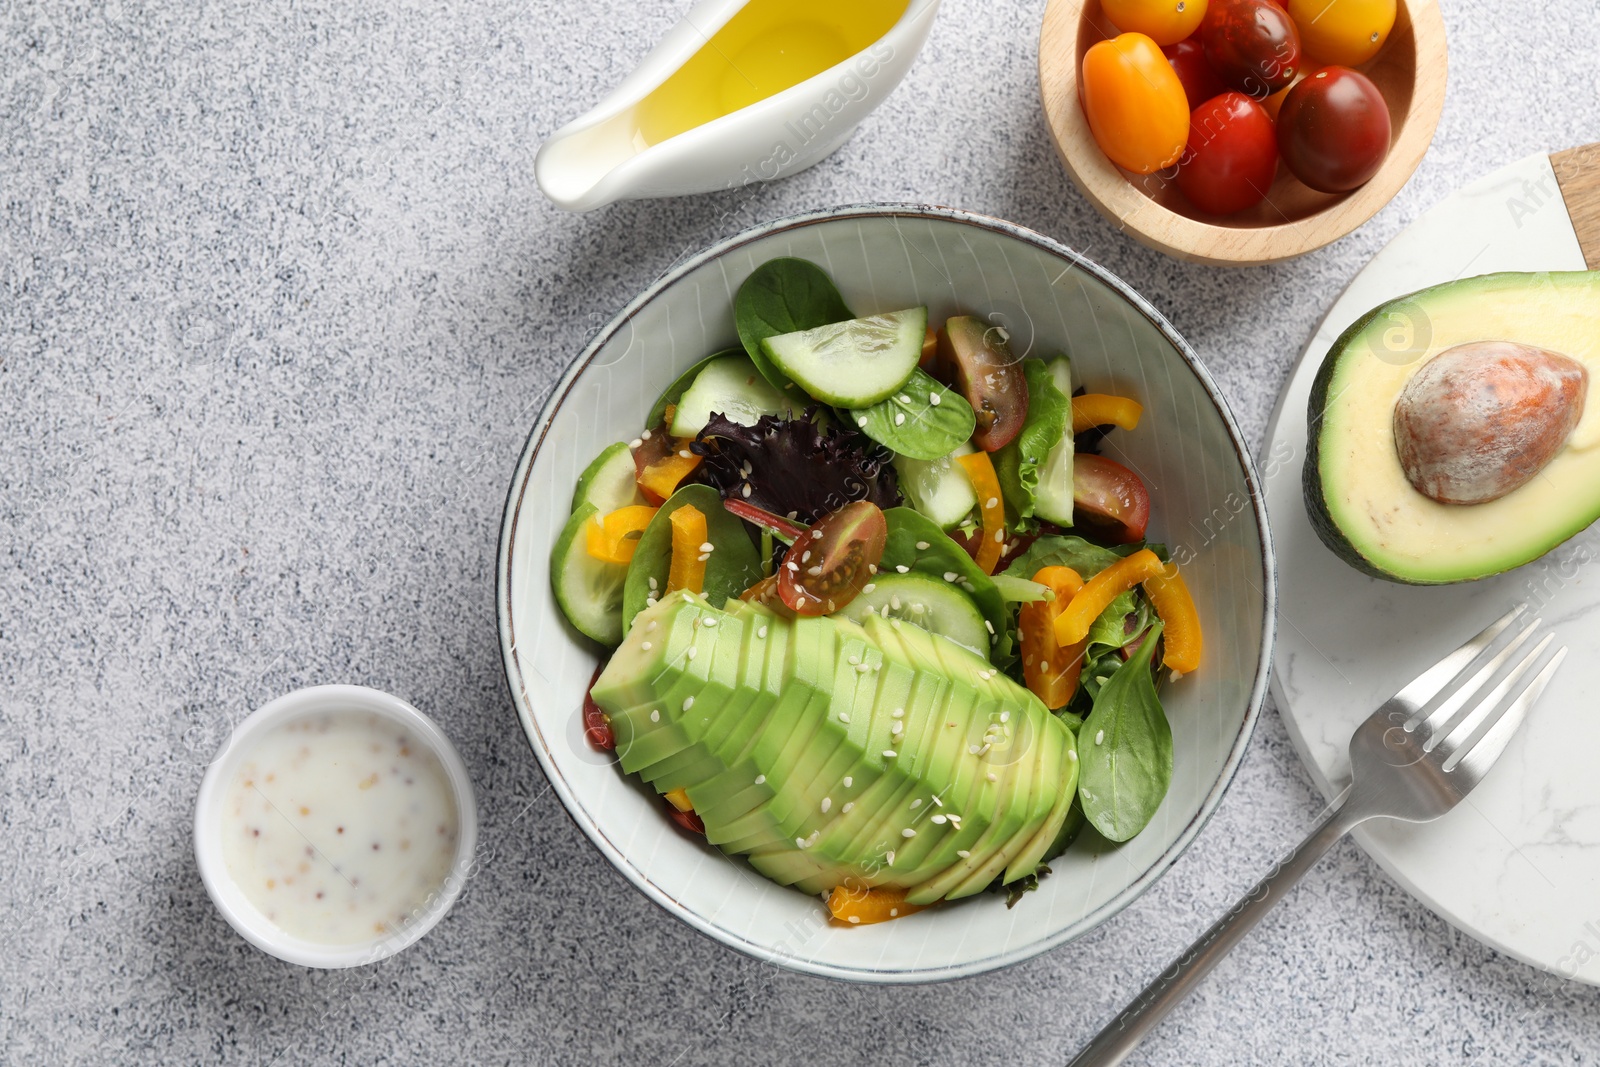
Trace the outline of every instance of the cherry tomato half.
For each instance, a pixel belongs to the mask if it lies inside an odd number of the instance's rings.
[[[1202,45],[1212,67],[1228,86],[1259,100],[1288,85],[1301,65],[1302,45],[1298,30],[1286,11],[1271,0],[1212,0],[1199,32]]]
[[[1080,452],[1074,459],[1074,509],[1081,518],[1080,524],[1095,529],[1117,543],[1132,543],[1143,539],[1149,518],[1150,502],[1148,493],[1140,478],[1126,467],[1102,456]]]
[[[1189,37],[1198,27],[1206,12],[1209,0],[1103,0],[1102,7],[1106,16],[1120,31],[1141,33],[1150,37],[1159,45],[1170,45]]]
[[[1149,174],[1173,164],[1181,156],[1187,137],[1189,107],[1182,83],[1155,42],[1143,33],[1124,33],[1115,38],[1095,44],[1084,54],[1082,72],[1082,103],[1092,132],[1099,146],[1114,163],[1134,173]]]
[[[1203,103],[1224,92],[1227,88],[1205,58],[1203,48],[1198,39],[1192,37],[1172,45],[1164,47],[1163,51],[1183,86],[1191,112]]]
[[[1377,172],[1390,148],[1391,124],[1386,102],[1372,81],[1358,72],[1341,66],[1321,67],[1290,90],[1281,107],[1276,126],[1278,148],[1287,167],[1306,185],[1321,192],[1344,192],[1361,186]]]
[[[1229,214],[1247,209],[1264,199],[1277,173],[1278,150],[1274,125],[1263,106],[1240,92],[1226,92],[1203,104],[1192,113],[1189,141],[1176,180],[1181,190],[1201,210],[1215,214]]]
[[[801,616],[823,616],[846,606],[871,580],[877,564],[881,561],[887,537],[887,525],[883,511],[868,501],[853,501],[823,517],[791,545],[777,574],[777,591],[783,603]]]
[[[1288,0],[1287,8],[1299,31],[1306,52],[1328,63],[1346,66],[1357,66],[1373,58],[1386,43],[1396,19],[1396,0]]]

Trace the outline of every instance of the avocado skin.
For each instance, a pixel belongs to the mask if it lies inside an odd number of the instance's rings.
[[[1590,524],[1586,522],[1562,536],[1553,537],[1540,552],[1511,561],[1495,570],[1452,578],[1421,578],[1382,566],[1363,554],[1345,535],[1328,500],[1327,488],[1322,475],[1321,455],[1325,446],[1323,420],[1332,384],[1345,357],[1359,358],[1358,341],[1375,321],[1408,303],[1426,308],[1430,298],[1476,290],[1491,294],[1513,282],[1528,285],[1535,277],[1564,286],[1580,276],[1600,292],[1600,273],[1590,271],[1533,273],[1505,272],[1476,276],[1421,289],[1378,305],[1353,323],[1334,341],[1318,370],[1308,398],[1307,454],[1302,471],[1302,491],[1309,523],[1325,546],[1343,561],[1363,574],[1393,583],[1416,586],[1437,586],[1480,580],[1525,565],[1552,550]],[[1518,340],[1511,336],[1500,340]]]

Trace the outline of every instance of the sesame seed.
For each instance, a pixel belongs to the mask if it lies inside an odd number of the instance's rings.
[[[865,416],[859,416],[857,420],[858,426],[865,428],[868,423],[868,418]]]
[[[800,849],[805,849],[808,844],[805,838],[801,837],[797,837],[795,840],[796,847]]]
[[[841,814],[847,814],[854,808],[854,802],[846,802],[841,809]]]
[[[919,550],[925,551],[931,547],[929,542],[923,541],[917,541],[915,547]]]
[[[821,539],[823,535],[821,530],[813,529],[811,532],[811,536],[814,540],[817,539]]]
[[[943,807],[943,802],[937,794],[933,794],[930,798],[935,806]]]
[[[989,772],[986,776],[987,780],[992,783],[998,781],[996,774],[993,772]]]
[[[646,441],[651,439],[653,431],[649,429],[645,429],[640,435],[641,439]]]
[[[839,712],[838,717],[839,721],[846,723],[850,723],[850,719],[848,714],[844,712]]]
[[[853,785],[853,777],[848,775],[843,778],[842,783],[844,787],[848,788]]]
[[[898,916],[898,908],[890,908],[889,914],[891,918]]]
[[[764,640],[767,636],[768,628],[766,625],[762,625],[757,632],[757,637]]]
[[[897,595],[891,595],[890,605],[893,610],[900,610],[902,606],[900,599]]]
[[[849,916],[847,921],[852,924],[858,924],[861,922],[861,918],[858,916],[852,915]]]
[[[1067,755],[1069,760],[1073,761],[1077,761],[1078,757],[1075,749],[1069,749]]]
[[[744,498],[750,498],[752,491],[752,486],[747,482],[741,487],[741,493]]]
[[[692,695],[684,699],[682,706],[682,710],[686,712],[690,710],[694,703],[695,699]]]
[[[878,568],[876,564],[869,564],[868,567],[869,574],[876,575],[878,572]]]
[[[657,620],[650,620],[646,626],[646,632],[654,631],[657,627]],[[653,584],[654,579],[651,579]]]
[[[1104,740],[1104,730],[1102,729],[1097,731],[1095,738],[1095,744],[1098,746],[1103,744]]]
[[[909,566],[903,565],[896,565],[895,570],[900,574],[908,573],[910,569]]]
[[[802,553],[799,562],[804,563],[809,562],[811,555],[811,551],[808,549]]]
[[[758,785],[765,784],[766,780],[766,776],[763,774],[758,774],[754,780],[754,784]]]
[[[891,717],[895,719],[903,718],[905,711],[906,710],[902,707],[894,709],[891,713]]]
[[[803,595],[797,594],[795,608],[798,609],[804,607],[807,602],[807,598]]]
[[[894,758],[897,756],[897,752],[892,749],[884,749],[882,755],[886,758]]]
[[[651,650],[653,646],[652,642],[644,641],[641,645],[642,650],[647,651]]]
[[[806,569],[806,573],[810,576],[818,576],[822,573],[822,569],[820,565],[813,566]]]
[[[1008,722],[1010,715],[1009,711],[1002,711],[998,720],[1002,723]]]
[[[714,551],[715,546],[709,542],[704,542],[700,547],[700,552],[709,553]]]
[[[696,647],[692,646],[687,649],[687,657],[692,660],[696,657],[698,651]]]
[[[946,571],[943,575],[944,580],[948,582],[955,582],[959,576],[955,571]]]
[[[871,671],[872,667],[870,664],[862,663],[856,666],[857,672],[863,674]]]
[[[868,583],[862,587],[862,594],[870,594],[876,589],[875,583]]]
[[[898,401],[903,404],[911,404],[911,398],[904,394],[902,394],[897,397]]]
[[[929,403],[933,406],[939,406],[943,400],[937,392],[929,392]]]
[[[947,821],[947,817],[942,814],[936,814],[931,817],[932,822],[937,825],[944,825]]]
[[[858,665],[861,661],[859,655],[852,655],[848,658],[847,662],[852,665]]]
[[[825,795],[820,804],[820,808],[821,812],[826,813],[831,809],[832,804],[831,797],[826,797]]]
[[[969,745],[968,750],[969,754],[976,755],[981,752],[981,746],[977,745]]]
[[[678,456],[686,459],[691,458],[691,452],[686,449],[679,451]]]
[[[967,850],[958,850],[957,854],[960,858],[965,859],[970,858],[970,852]]]
[[[922,798],[915,798],[910,805],[911,809],[915,810],[921,806],[922,802]]]
[[[642,446],[642,440],[638,438],[634,438],[629,444],[630,449],[637,449]]]
[[[893,735],[897,740],[903,731],[903,723],[898,721],[892,722],[891,731]]]
[[[900,412],[895,415],[893,422],[897,426],[903,425],[905,421],[905,413]]]
[[[653,722],[660,722],[660,714],[659,709],[653,709],[650,714],[650,720]]]
[[[793,573],[798,573],[799,569],[799,565],[793,561],[786,561],[784,566]]]
[[[885,854],[885,861],[887,866],[892,866],[894,862],[895,856],[894,850],[887,850]]]
[[[707,627],[712,627],[717,625],[717,619],[714,617],[707,617],[703,619],[703,625]]]
[[[654,590],[658,588],[658,579],[652,576],[648,578],[648,585],[651,590]]]
[[[901,834],[903,838],[908,839],[915,837],[916,833],[915,829],[908,827],[902,830]]]

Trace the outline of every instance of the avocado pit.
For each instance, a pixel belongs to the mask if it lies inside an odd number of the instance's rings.
[[[1589,374],[1583,364],[1561,353],[1508,341],[1483,341],[1454,346],[1427,362],[1408,382],[1394,406],[1393,425],[1397,454],[1408,480],[1417,491],[1442,504],[1477,505],[1499,499],[1533,479],[1563,449],[1583,414]]]

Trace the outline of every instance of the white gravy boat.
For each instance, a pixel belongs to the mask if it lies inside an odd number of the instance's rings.
[[[619,200],[683,195],[727,189],[755,181],[789,176],[817,163],[839,147],[863,120],[901,81],[927,37],[941,0],[910,0],[905,12],[881,38],[851,57],[780,92],[649,146],[639,134],[633,109],[707,43],[750,0],[701,0],[611,93],[586,114],[556,131],[540,148],[534,165],[537,182],[549,199],[564,210],[588,211]]]

